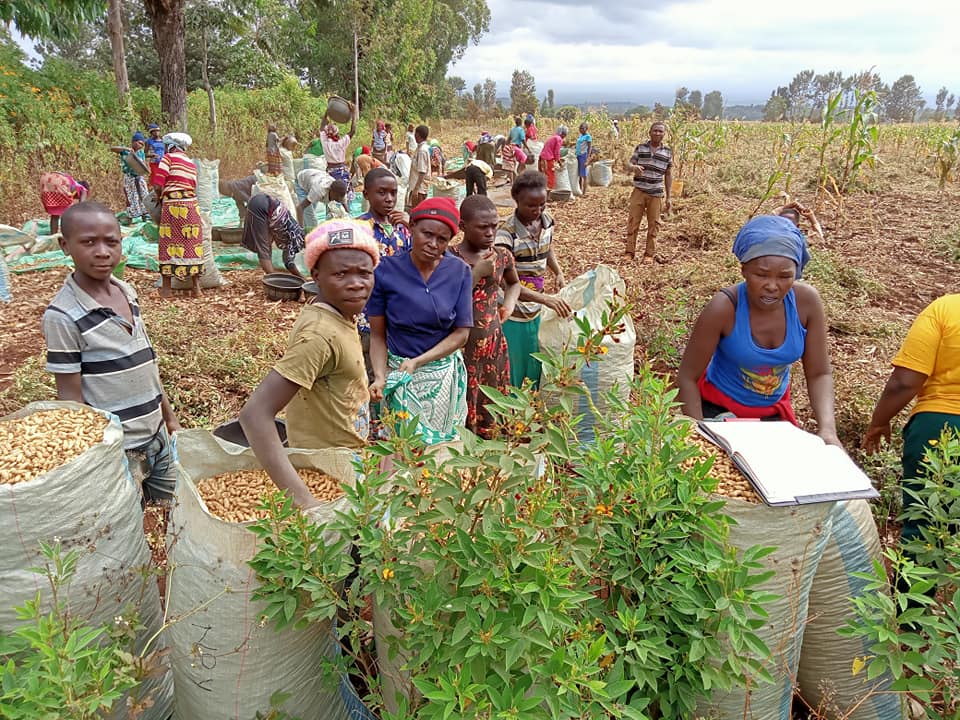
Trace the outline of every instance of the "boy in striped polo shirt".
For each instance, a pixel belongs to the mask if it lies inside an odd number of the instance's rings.
[[[73,260],[75,268],[43,315],[42,327],[47,347],[47,370],[55,375],[58,399],[80,402],[116,415],[123,425],[125,450],[135,474],[141,473],[145,500],[173,501],[177,476],[169,434],[181,428],[161,385],[156,356],[143,324],[134,288],[111,275],[122,253],[120,225],[110,209],[97,202],[84,202],[71,207],[62,217],[60,247]]]
[[[650,141],[637,145],[626,169],[634,173],[634,189],[629,200],[629,213],[626,234],[626,255],[631,260],[635,257],[637,234],[644,215],[647,220],[647,235],[643,264],[654,263],[656,237],[659,229],[661,212],[669,212],[671,208],[672,164],[672,150],[662,145],[666,126],[661,122],[654,122],[650,129]]]

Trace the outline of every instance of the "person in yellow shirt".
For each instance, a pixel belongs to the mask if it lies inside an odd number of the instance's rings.
[[[949,294],[935,300],[923,310],[913,323],[898,353],[892,361],[893,369],[875,409],[869,426],[862,441],[862,447],[869,452],[876,451],[881,438],[890,439],[892,419],[916,396],[917,401],[902,432],[904,444],[902,458],[904,486],[908,488],[922,487],[922,461],[930,441],[938,439],[945,428],[960,432],[960,294]],[[910,520],[903,523],[902,538],[908,540],[919,536],[919,522]],[[907,507],[916,501],[905,492],[902,503]]]

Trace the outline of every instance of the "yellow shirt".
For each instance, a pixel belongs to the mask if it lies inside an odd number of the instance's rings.
[[[921,373],[928,376],[918,395],[917,401],[911,414],[922,412],[934,412],[960,415],[960,294],[951,294],[940,297],[924,309],[913,323],[899,352],[891,364]]]
[[[335,447],[358,449],[364,447],[369,428],[368,387],[362,349],[355,321],[346,319],[329,306],[310,304],[304,306],[289,335],[287,350],[274,368],[281,376],[301,387],[286,408],[289,447],[316,449]]]

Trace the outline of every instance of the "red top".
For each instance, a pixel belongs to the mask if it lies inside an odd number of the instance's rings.
[[[561,159],[560,151],[563,143],[563,139],[559,134],[554,134],[546,141],[540,155],[540,158],[547,161],[555,161]]]
[[[531,125],[527,126],[525,130],[525,135],[528,140],[538,140],[537,134],[537,130],[536,126],[531,124]]]
[[[174,191],[195,191],[197,184],[197,170],[196,166],[185,153],[179,150],[171,150],[165,153],[158,166],[153,179],[154,183],[161,188],[164,195]]]

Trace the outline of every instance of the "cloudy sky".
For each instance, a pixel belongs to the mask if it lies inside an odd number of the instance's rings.
[[[946,85],[960,96],[960,0],[805,0],[795,3],[772,0],[487,0],[491,11],[491,30],[448,72],[465,78],[468,89],[488,76],[498,82],[498,96],[508,96],[512,71],[517,67],[531,71],[540,96],[553,87],[559,103],[583,101],[671,101],[676,87],[722,91],[726,104],[764,102],[775,85],[785,85],[798,71],[808,68],[821,72],[837,69],[848,74],[873,67],[888,84],[907,72],[914,75],[929,103],[940,86]]]

